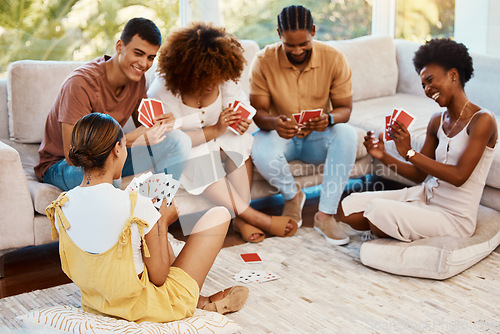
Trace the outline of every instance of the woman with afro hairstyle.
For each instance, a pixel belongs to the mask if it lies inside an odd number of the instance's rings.
[[[297,231],[297,222],[291,218],[270,216],[256,210],[249,206],[253,168],[250,156],[253,138],[248,129],[252,120],[243,119],[231,104],[237,100],[249,106],[248,98],[242,91],[238,81],[244,68],[245,62],[242,47],[235,36],[226,32],[224,28],[214,26],[208,23],[196,22],[171,33],[160,50],[158,61],[158,75],[148,91],[148,96],[162,101],[165,109],[181,121],[181,129],[190,136],[192,143],[191,154],[180,179],[183,187],[193,195],[203,195],[216,205],[221,205],[234,212],[233,228],[241,233],[244,240],[252,242],[261,242],[265,237],[265,231],[278,236],[291,236]],[[237,133],[230,131],[229,126],[236,124]]]
[[[405,126],[398,121],[390,127],[390,136],[394,141],[398,154],[407,161],[396,158],[385,150],[382,134],[376,139],[372,131],[368,132],[364,144],[370,154],[381,161],[402,176],[421,184],[399,190],[361,193],[348,196],[339,204],[338,219],[356,230],[369,230],[378,237],[391,237],[404,241],[411,241],[423,238],[444,236],[469,237],[475,232],[477,211],[485,183],[495,152],[498,135],[497,124],[493,113],[475,104],[469,100],[464,90],[465,83],[472,77],[473,70],[472,59],[464,45],[448,39],[433,39],[418,49],[413,59],[415,70],[420,76],[425,95],[440,105],[444,110],[433,115],[428,123],[425,141],[419,153],[412,149],[410,134]]]

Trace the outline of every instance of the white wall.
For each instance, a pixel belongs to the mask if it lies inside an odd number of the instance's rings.
[[[471,52],[500,56],[500,0],[455,0],[455,26],[454,37],[456,41],[463,43],[468,47]]]

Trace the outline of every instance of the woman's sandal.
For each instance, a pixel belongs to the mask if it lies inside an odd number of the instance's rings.
[[[243,239],[248,242],[257,243],[263,241],[265,238],[265,234],[263,231],[256,227],[252,225],[247,223],[243,220],[237,217],[235,217],[232,224],[234,230],[239,233],[240,233]],[[257,238],[252,240],[250,236],[254,234],[258,234],[261,235]],[[236,227],[234,221],[234,220],[239,219],[239,227]]]
[[[246,301],[250,290],[246,287],[240,286],[235,286],[218,292],[208,297],[209,301],[207,304],[202,307],[203,310],[215,312],[222,314],[224,314],[238,311],[242,308]]]
[[[293,219],[289,217],[285,216],[271,216],[271,225],[269,231],[269,233],[277,236],[284,237],[288,237],[293,236],[296,232],[298,228],[297,222]],[[289,223],[293,225],[293,228],[288,233],[284,232],[286,231],[286,227]]]

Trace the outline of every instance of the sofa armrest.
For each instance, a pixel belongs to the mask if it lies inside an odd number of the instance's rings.
[[[19,153],[14,149],[0,140],[0,211],[3,215],[0,219],[0,250],[3,249],[23,247],[33,245],[34,241],[34,231],[33,227],[34,217],[34,210],[30,193],[28,189],[26,178],[22,166]]]
[[[9,137],[8,126],[8,120],[7,97],[7,78],[2,78],[4,79],[0,79],[0,138],[7,138]]]

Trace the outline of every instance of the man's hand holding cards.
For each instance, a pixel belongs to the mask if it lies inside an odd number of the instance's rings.
[[[151,128],[155,125],[155,121],[164,121],[168,123],[173,123],[173,128],[177,128],[181,126],[180,121],[175,120],[171,113],[166,114],[163,107],[163,103],[160,101],[155,99],[151,99],[142,99],[138,109],[138,118],[139,122],[147,128]]]
[[[318,108],[320,109],[306,110],[302,110],[301,113],[296,114],[292,114],[299,127],[302,128],[307,126],[307,124],[310,120],[320,116],[322,114],[323,110],[324,109]]]
[[[241,133],[239,129],[239,125],[241,121],[241,120],[246,119],[251,120],[254,116],[256,114],[256,110],[250,105],[248,105],[240,101],[236,100],[235,101],[229,104],[229,107],[234,109],[237,112],[239,112],[239,117],[241,118],[237,121],[229,125],[228,128],[230,130],[236,134],[240,135]]]
[[[392,131],[392,127],[395,123],[397,121],[401,122],[406,128],[409,128],[415,118],[414,116],[407,112],[403,110],[394,109],[392,113],[388,115],[385,116],[385,128],[384,137],[386,141],[389,141],[393,139],[390,136],[390,132]]]

